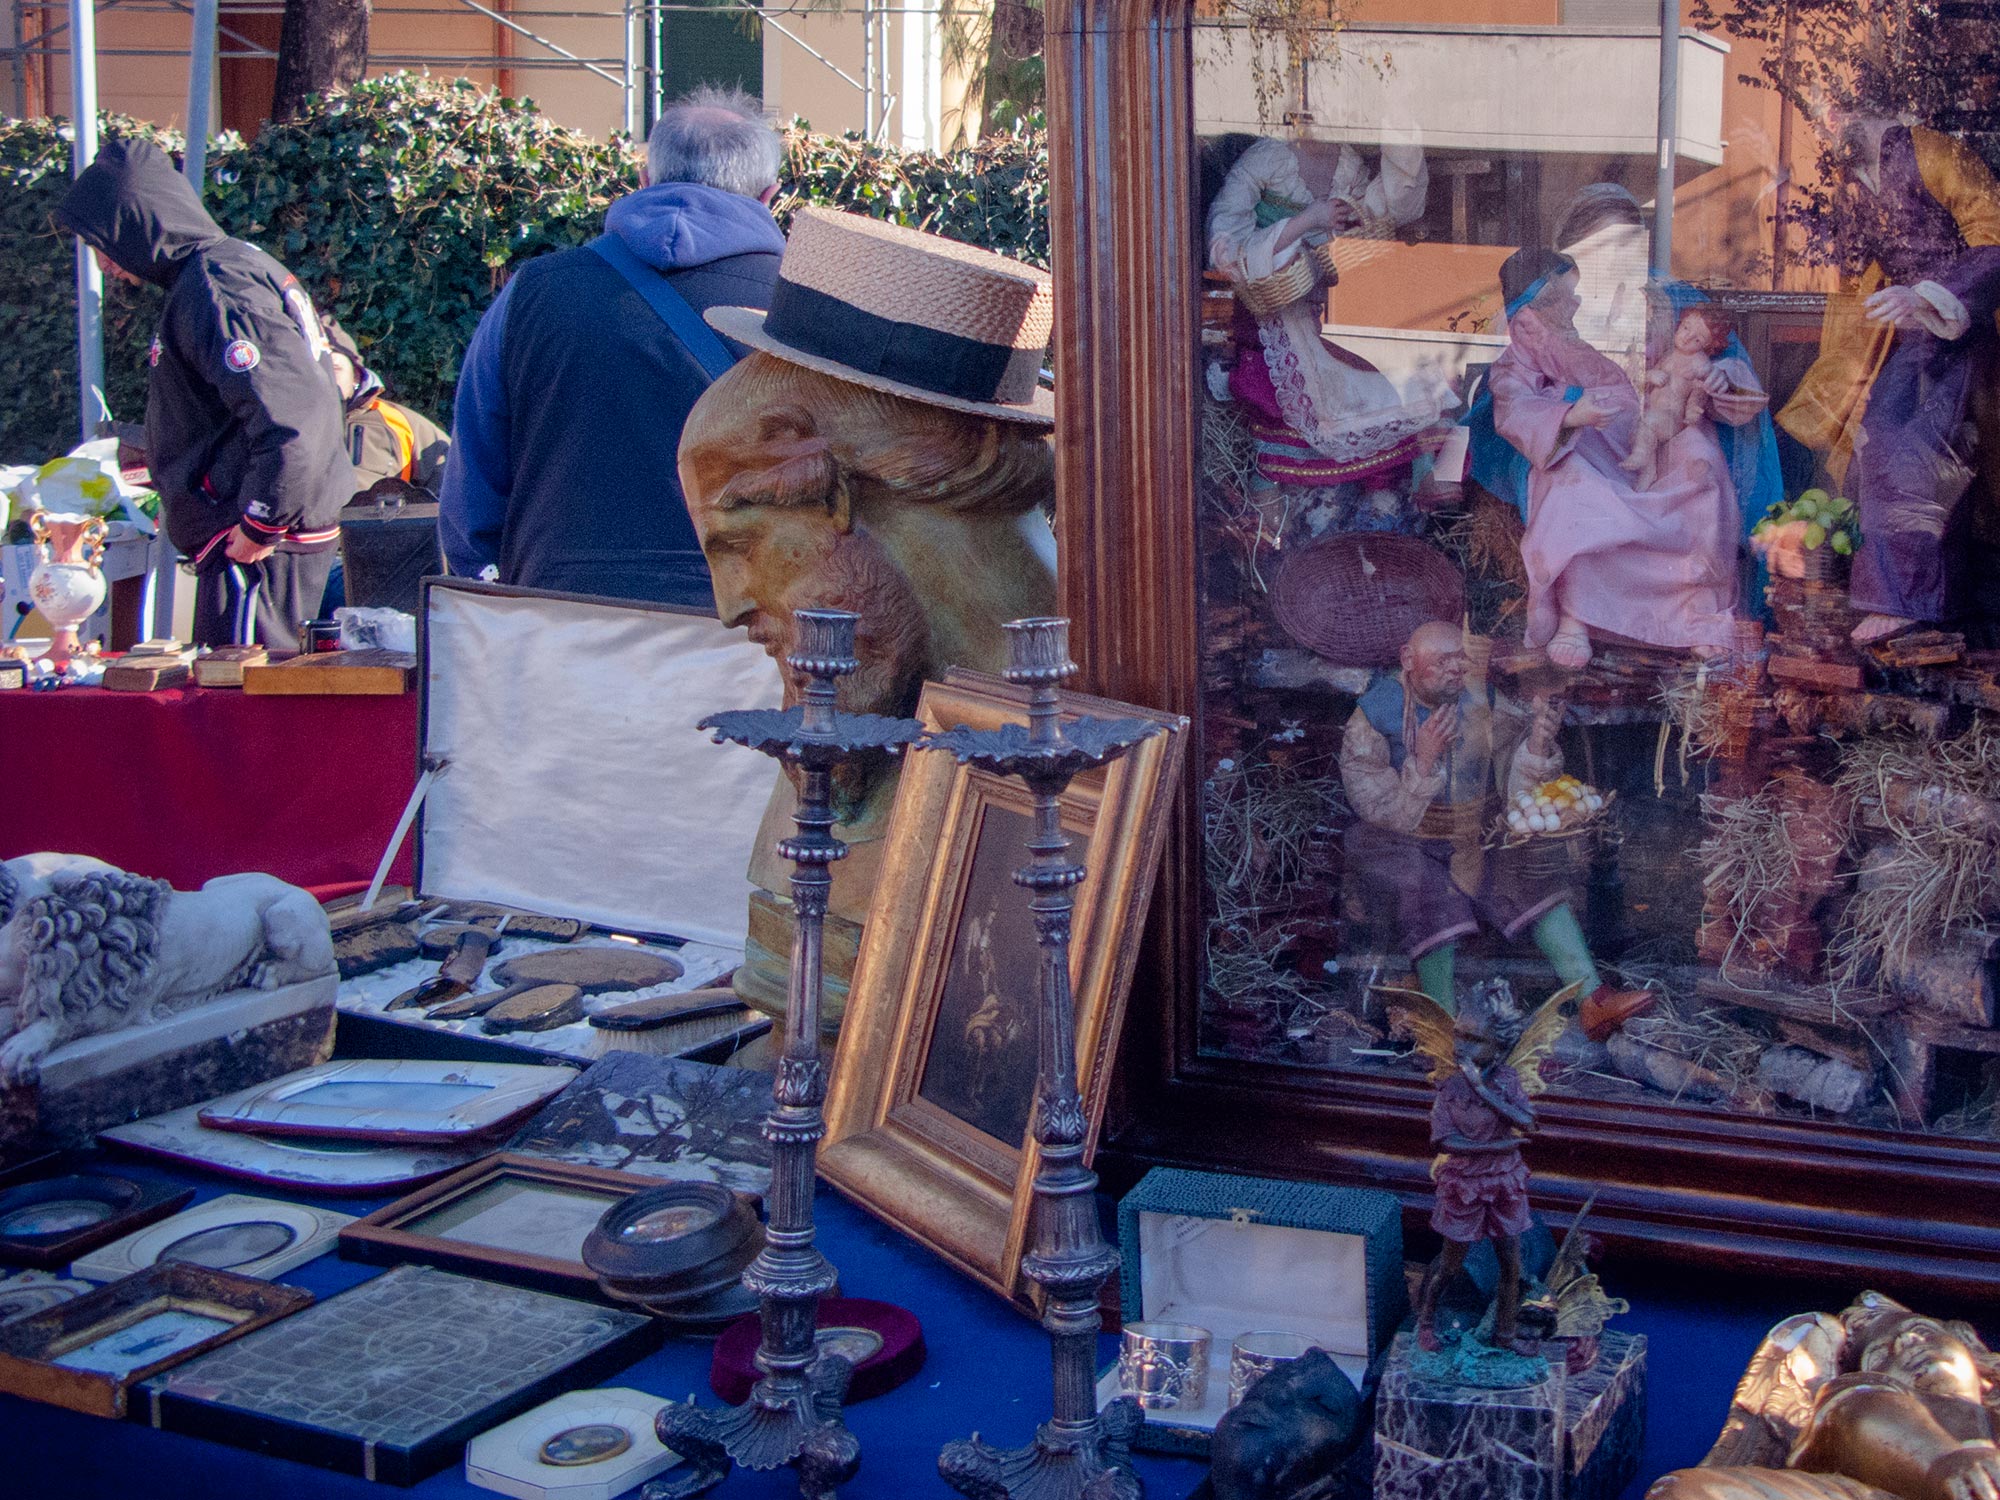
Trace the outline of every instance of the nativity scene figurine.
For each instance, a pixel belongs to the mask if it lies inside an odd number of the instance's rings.
[[[1401,650],[1399,671],[1377,673],[1346,723],[1339,751],[1339,773],[1355,816],[1344,841],[1348,868],[1384,909],[1426,995],[1447,1010],[1453,1005],[1459,943],[1490,927],[1510,942],[1530,936],[1564,982],[1584,996],[1578,1017],[1585,1031],[1599,1041],[1653,1005],[1652,992],[1607,984],[1598,968],[1563,883],[1541,877],[1519,849],[1490,838],[1506,804],[1561,775],[1563,763],[1558,737],[1563,706],[1545,694],[1522,706],[1492,687],[1486,674],[1491,642],[1468,640],[1457,624],[1434,620],[1418,626]]]
[[[1834,202],[1841,285],[1827,300],[1818,356],[1777,418],[1779,425],[1821,457],[1834,486],[1852,496],[1859,508],[1861,538],[1850,583],[1854,640],[1863,645],[1957,617],[1972,602],[1967,512],[1980,490],[1977,467],[1993,458],[1991,385],[2000,338],[2000,182],[1971,146],[1941,132],[1904,123],[1892,110],[1863,103],[1833,115],[1842,166]]]

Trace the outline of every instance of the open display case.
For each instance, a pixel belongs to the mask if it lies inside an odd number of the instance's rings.
[[[1276,1330],[1301,1335],[1328,1354],[1360,1391],[1372,1388],[1377,1364],[1406,1308],[1400,1211],[1392,1194],[1171,1169],[1154,1169],[1119,1203],[1122,1320],[1192,1325],[1208,1331],[1210,1367],[1202,1404],[1147,1411],[1137,1446],[1205,1455],[1216,1424],[1228,1408],[1232,1343],[1246,1333]],[[1116,1362],[1099,1377],[1099,1407],[1121,1395]]]
[[[343,983],[342,1015],[414,1033],[449,1031],[454,1041],[587,1062],[609,1050],[722,1045],[766,1028],[766,1019],[741,1007],[642,1033],[593,1027],[589,1016],[611,1005],[712,985],[742,962],[752,886],[744,873],[775,775],[768,760],[738,747],[717,746],[695,724],[715,710],[769,706],[782,696],[778,669],[760,648],[706,616],[672,607],[436,578],[425,580],[421,634],[420,782],[414,803],[417,898],[492,906],[580,920],[597,929],[584,943],[641,942],[679,964],[677,977],[643,989],[586,995],[581,1019],[486,1042],[482,1019],[437,1020],[416,1008],[390,1008],[396,996],[438,971],[437,960],[412,960]],[[552,945],[502,934],[501,962]]]

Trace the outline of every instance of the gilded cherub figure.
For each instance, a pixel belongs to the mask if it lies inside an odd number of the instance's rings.
[[[1521,1148],[1537,1127],[1531,1100],[1546,1088],[1539,1069],[1567,1022],[1565,1008],[1582,986],[1573,984],[1558,991],[1525,1019],[1505,979],[1492,979],[1475,986],[1453,1015],[1420,991],[1392,990],[1391,1014],[1431,1063],[1431,1079],[1437,1087],[1430,1136],[1440,1152],[1432,1164],[1435,1203],[1430,1224],[1444,1239],[1443,1251],[1427,1270],[1417,1298],[1416,1340],[1422,1356],[1435,1356],[1436,1372],[1466,1384],[1506,1386],[1534,1383],[1547,1373],[1535,1342],[1519,1336],[1522,1266],[1520,1238],[1533,1223],[1527,1192],[1530,1175]],[[1489,1339],[1463,1336],[1454,1345],[1438,1332],[1436,1316],[1439,1297],[1474,1245],[1492,1239],[1501,1273]]]
[[[1996,1500],[2000,1495],[2000,1416],[2000,1362],[1968,1325],[1926,1317],[1871,1291],[1837,1316],[1806,1312],[1773,1327],[1747,1367],[1718,1441],[1699,1467],[1670,1473],[1653,1484],[1647,1500]]]

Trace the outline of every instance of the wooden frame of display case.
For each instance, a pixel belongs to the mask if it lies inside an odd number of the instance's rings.
[[[1195,499],[1199,324],[1191,0],[1051,0],[1046,50],[1056,322],[1057,468],[1061,595],[1087,691],[1201,719]],[[1564,1219],[1596,1192],[1591,1226],[1618,1251],[1700,1263],[2000,1296],[2000,1144],[1642,1103],[1548,1097],[1533,1159],[1537,1206]],[[1422,1079],[1345,1073],[1203,1055],[1195,1042],[1201,954],[1199,789],[1204,757],[1189,754],[1138,971],[1117,1111],[1106,1132],[1105,1167],[1115,1178],[1146,1161],[1389,1187],[1414,1214],[1428,1207],[1430,1090]],[[1300,1143],[1285,1161],[1272,1159],[1273,1141]]]

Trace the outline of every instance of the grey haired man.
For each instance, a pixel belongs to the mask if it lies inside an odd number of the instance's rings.
[[[610,206],[600,240],[531,261],[515,274],[486,312],[466,352],[457,392],[450,461],[440,495],[440,535],[450,571],[524,586],[713,608],[708,571],[681,493],[675,460],[685,416],[713,378],[744,352],[707,329],[699,314],[711,305],[768,307],[785,241],[769,211],[782,165],[782,144],[753,99],[737,90],[702,89],[668,107],[650,134],[639,189]]]

